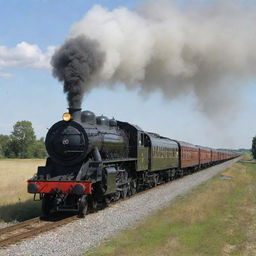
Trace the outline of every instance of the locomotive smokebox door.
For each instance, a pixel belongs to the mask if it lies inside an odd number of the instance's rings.
[[[146,134],[141,132],[138,132],[138,139],[137,154],[138,158],[137,163],[137,171],[143,171],[148,170],[148,153],[149,149],[148,144],[148,139]]]

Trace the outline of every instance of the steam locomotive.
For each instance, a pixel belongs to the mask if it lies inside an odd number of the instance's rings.
[[[93,112],[70,108],[68,113],[63,114],[63,120],[56,123],[50,128],[46,136],[45,145],[49,156],[45,166],[39,166],[36,175],[28,181],[28,192],[34,194],[34,200],[37,194],[42,202],[42,213],[46,216],[59,211],[73,211],[84,217],[88,210],[95,210],[109,203],[134,194],[137,192],[194,172],[202,168],[236,157],[235,153],[227,151],[219,151],[167,138],[154,133],[146,132],[139,127],[126,122],[117,121],[103,116],[96,117]]]

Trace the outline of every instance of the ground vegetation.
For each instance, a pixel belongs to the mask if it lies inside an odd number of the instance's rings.
[[[40,211],[41,203],[33,201],[33,195],[27,193],[27,180],[33,176],[37,171],[38,166],[41,166],[45,164],[45,160],[41,159],[1,159],[0,162],[0,223],[3,222],[21,221],[40,215]]]

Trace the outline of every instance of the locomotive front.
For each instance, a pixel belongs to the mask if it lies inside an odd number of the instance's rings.
[[[83,128],[80,124],[74,121],[60,121],[51,127],[47,134],[45,143],[47,151],[51,159],[55,162],[61,165],[72,165],[80,162],[85,158],[88,151],[88,138],[87,134]]]
[[[28,181],[28,193],[39,194],[43,202],[43,213],[46,215],[53,211],[75,211],[84,212],[86,197],[96,192],[103,194],[112,189],[108,187],[109,178],[115,179],[115,175],[112,175],[114,169],[109,169],[109,175],[103,167],[103,163],[104,159],[113,160],[122,158],[128,156],[128,139],[125,133],[117,127],[117,122],[113,119],[109,120],[103,116],[96,117],[92,112],[88,111],[81,112],[81,109],[69,109],[69,113],[63,114],[63,120],[58,122],[51,127],[47,134],[45,143],[47,151],[49,155],[45,166],[39,167],[36,175]]]

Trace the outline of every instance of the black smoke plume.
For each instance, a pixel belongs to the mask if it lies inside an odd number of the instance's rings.
[[[59,79],[59,81],[64,82],[64,92],[67,93],[67,97],[68,103],[70,108],[80,108],[83,97],[85,91],[88,90],[93,79],[94,75],[96,75],[100,70],[104,61],[105,55],[99,50],[99,44],[94,40],[89,39],[85,36],[78,36],[78,37],[69,39],[56,51],[52,58],[51,63],[53,67],[53,75]]]

